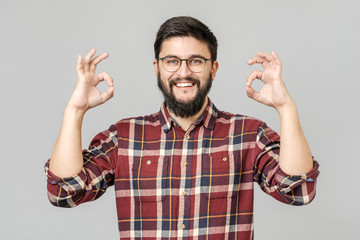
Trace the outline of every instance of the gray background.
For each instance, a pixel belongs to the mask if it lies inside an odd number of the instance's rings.
[[[43,165],[50,155],[60,127],[63,111],[76,83],[75,67],[77,54],[85,54],[93,47],[110,53],[109,59],[100,65],[99,71],[106,71],[115,79],[115,97],[107,103],[88,112],[83,127],[83,146],[87,147],[90,140],[99,132],[121,118],[148,114],[158,111],[162,101],[162,97],[156,86],[156,80],[152,65],[153,55],[153,43],[156,32],[161,23],[172,16],[189,15],[199,18],[213,30],[219,41],[218,59],[221,64],[210,95],[219,109],[254,116],[267,122],[273,128],[279,132],[279,121],[276,111],[247,98],[245,92],[245,80],[252,70],[260,68],[246,65],[246,61],[258,51],[276,51],[283,62],[283,78],[297,105],[303,128],[313,154],[321,165],[317,196],[312,204],[302,207],[295,207],[281,204],[263,193],[256,186],[255,197],[255,239],[359,239],[359,201],[360,193],[358,181],[359,157],[358,149],[359,133],[358,123],[360,115],[359,106],[359,25],[359,1],[270,1],[266,0],[246,1],[120,1],[8,1],[0,0],[0,37],[1,117],[0,132],[1,160],[0,239],[119,239],[113,187],[99,200],[71,209],[62,209],[51,206],[47,199]]]

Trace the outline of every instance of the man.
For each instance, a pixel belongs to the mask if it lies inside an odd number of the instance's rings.
[[[246,92],[250,98],[274,108],[278,112],[281,122],[281,149],[279,136],[262,121],[245,116],[219,111],[207,96],[219,65],[217,61],[217,41],[212,32],[199,20],[189,17],[176,17],[166,21],[159,29],[154,45],[155,53],[154,68],[158,78],[158,83],[165,100],[159,112],[148,116],[121,120],[95,137],[87,150],[81,150],[81,130],[82,120],[87,110],[105,102],[113,96],[113,79],[106,73],[95,74],[97,63],[107,58],[107,52],[95,57],[95,49],[91,50],[84,59],[79,55],[77,63],[78,83],[66,108],[61,130],[50,160],[46,165],[48,180],[48,196],[53,205],[63,207],[73,207],[101,196],[109,186],[115,185],[119,229],[121,239],[253,239],[253,182],[257,182],[263,191],[282,202],[295,205],[308,204],[315,197],[315,182],[318,175],[318,164],[313,159],[300,125],[295,105],[281,78],[281,63],[278,55],[260,52],[247,63],[251,65],[257,63],[262,64],[264,71],[254,71],[247,79]],[[259,93],[251,87],[254,79],[259,79],[265,84]],[[105,80],[109,88],[101,94],[95,86]]]

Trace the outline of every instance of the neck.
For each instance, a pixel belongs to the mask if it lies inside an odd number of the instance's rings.
[[[207,96],[202,107],[200,111],[196,114],[192,116],[184,118],[177,116],[167,107],[167,109],[170,115],[181,127],[184,131],[187,131],[194,122],[198,120],[203,113],[208,103],[208,99]]]

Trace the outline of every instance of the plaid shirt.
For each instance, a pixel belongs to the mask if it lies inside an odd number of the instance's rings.
[[[94,138],[88,150],[83,150],[84,167],[79,174],[70,178],[59,178],[49,171],[49,161],[45,167],[48,178],[48,197],[53,205],[61,207],[74,207],[82,203],[99,198],[109,186],[115,185],[118,222],[120,239],[253,239],[253,183],[257,182],[263,191],[282,202],[294,205],[308,204],[315,197],[315,184],[318,173],[318,164],[314,160],[314,167],[309,173],[298,176],[288,176],[278,166],[279,152],[279,136],[264,123],[256,119],[241,115],[235,115],[217,110],[210,100],[201,119],[196,122],[185,132],[171,118],[164,105],[158,113],[148,116],[121,120]]]

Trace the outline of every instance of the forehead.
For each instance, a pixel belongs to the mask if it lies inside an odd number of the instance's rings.
[[[159,57],[172,56],[176,56],[182,58],[189,58],[189,57],[198,55],[206,58],[210,58],[210,52],[208,46],[205,42],[200,41],[193,37],[189,37],[187,36],[185,37],[174,37],[164,40],[161,46],[161,51],[160,49]]]

